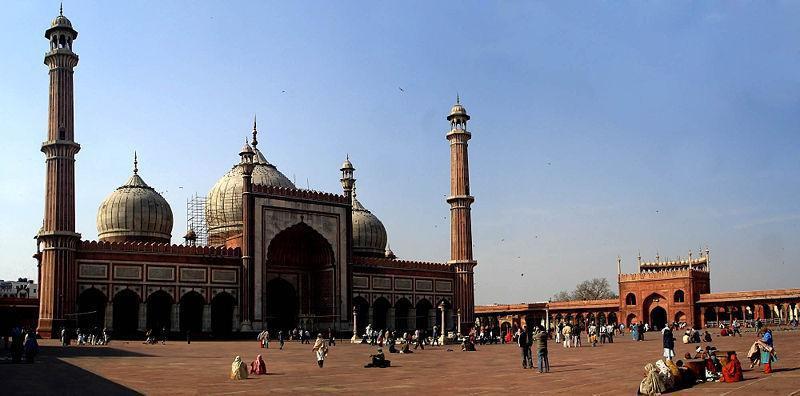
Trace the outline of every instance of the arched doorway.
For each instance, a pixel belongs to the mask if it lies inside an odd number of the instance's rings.
[[[95,288],[90,288],[83,291],[79,296],[78,301],[77,324],[78,328],[85,330],[102,329],[104,326],[106,299],[105,295],[99,290]]]
[[[616,313],[612,312],[607,314],[607,323],[610,324],[617,324],[617,318]]]
[[[295,327],[301,321],[309,325],[322,328],[332,327],[337,314],[335,288],[337,284],[335,278],[336,272],[333,248],[326,238],[305,222],[300,222],[279,232],[270,242],[267,251],[267,280],[275,276],[297,280],[290,283],[285,280],[272,284],[274,279],[265,284],[266,297],[263,305],[269,328],[288,329]]]
[[[686,323],[687,321],[687,317],[682,311],[678,311],[675,315],[674,317],[674,321],[678,323]]]
[[[149,296],[147,302],[147,327],[153,330],[154,334],[162,336],[162,329],[166,329],[168,332],[171,331],[171,316],[173,300],[171,296],[166,292],[160,289]]]
[[[666,326],[667,322],[667,311],[662,307],[658,306],[653,308],[650,314],[650,323],[651,327],[655,330],[661,330]]]
[[[127,338],[135,335],[138,327],[139,309],[140,304],[138,295],[130,289],[124,289],[116,294],[113,301],[113,333],[115,338]]]
[[[353,303],[356,310],[357,328],[357,334],[359,337],[364,334],[369,320],[369,303],[362,296],[358,296],[353,299]]]
[[[413,324],[409,317],[409,311],[412,306],[410,302],[406,298],[402,298],[395,303],[395,322],[394,326],[395,330],[401,331],[405,331],[409,329],[409,324]]]
[[[203,313],[205,302],[204,298],[198,293],[194,291],[192,291],[185,294],[180,301],[180,329],[182,333],[188,332],[197,333],[202,331]]]
[[[431,315],[432,305],[427,299],[421,299],[416,306],[416,329],[424,330],[428,330],[432,327],[429,321],[430,315]]]
[[[638,324],[638,320],[637,315],[636,315],[632,313],[628,315],[626,319],[626,326],[629,327],[634,324]]]
[[[235,300],[233,296],[226,292],[222,292],[213,297],[211,304],[211,326],[214,337],[224,338],[231,334],[233,326],[233,317],[235,304]]]
[[[390,307],[390,303],[385,297],[380,297],[375,300],[372,306],[373,308],[373,328],[380,330],[387,330],[389,324],[387,321],[388,311]]]
[[[289,331],[298,325],[298,297],[294,287],[286,280],[280,278],[275,278],[268,282],[266,286],[266,299],[268,303],[266,306],[266,318],[269,329]]]

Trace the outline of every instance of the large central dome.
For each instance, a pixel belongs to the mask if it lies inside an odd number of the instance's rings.
[[[222,245],[227,238],[242,232],[242,213],[243,169],[238,163],[220,179],[216,183],[209,192],[206,207],[206,219],[208,227],[209,245]],[[252,173],[252,184],[290,188],[296,188],[294,184],[273,165],[269,163],[261,152],[254,147],[256,164]]]

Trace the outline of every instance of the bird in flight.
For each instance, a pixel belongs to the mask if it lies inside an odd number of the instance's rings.
[[[405,91],[402,87],[398,87],[398,88],[401,92],[405,92]]]

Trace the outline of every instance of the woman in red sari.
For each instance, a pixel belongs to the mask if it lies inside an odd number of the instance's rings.
[[[263,375],[267,374],[265,362],[260,354],[256,358],[250,365],[250,374]]]
[[[743,380],[743,375],[741,365],[734,350],[727,353],[728,361],[726,365],[722,369],[722,382],[738,382]]]

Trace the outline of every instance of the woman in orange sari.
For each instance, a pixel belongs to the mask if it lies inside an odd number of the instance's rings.
[[[722,382],[738,382],[743,380],[743,375],[740,361],[739,361],[735,352],[730,350],[727,354],[728,360],[727,364],[722,368]]]
[[[256,375],[263,375],[267,374],[266,366],[261,354],[259,354],[256,359],[250,365],[250,369],[249,373]]]

